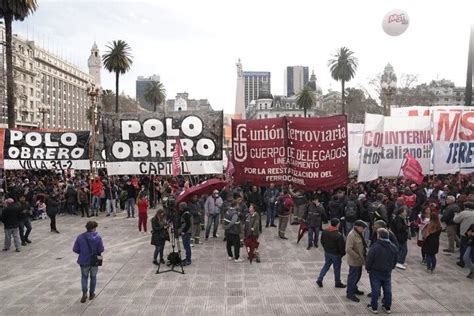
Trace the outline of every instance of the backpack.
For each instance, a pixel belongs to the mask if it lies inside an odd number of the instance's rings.
[[[354,202],[348,202],[345,209],[345,218],[350,220],[354,219],[355,220],[357,216],[357,207]]]

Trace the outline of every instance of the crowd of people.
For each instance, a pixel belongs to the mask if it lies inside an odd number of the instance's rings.
[[[229,181],[223,188],[204,195],[192,195],[186,202],[175,203],[179,193],[189,189],[195,181],[185,177],[167,179],[160,177],[138,176],[108,177],[102,174],[90,179],[85,174],[61,175],[23,173],[7,177],[3,184],[4,194],[4,206],[1,217],[5,228],[4,252],[10,250],[12,238],[16,251],[31,243],[32,222],[49,216],[52,233],[59,233],[56,224],[56,216],[66,214],[85,217],[116,216],[118,210],[126,211],[126,218],[133,218],[138,211],[138,230],[146,233],[148,229],[148,213],[151,208],[157,208],[151,219],[151,243],[154,247],[153,264],[166,263],[164,255],[166,242],[175,236],[182,242],[184,253],[181,263],[189,266],[192,262],[192,248],[212,238],[218,238],[219,227],[223,228],[228,259],[238,263],[246,261],[241,254],[242,247],[247,251],[247,260],[260,262],[259,237],[263,229],[275,229],[275,236],[285,240],[288,225],[300,225],[300,230],[307,231],[307,251],[322,245],[325,255],[325,263],[316,281],[321,288],[327,271],[333,266],[336,288],[346,288],[347,299],[357,302],[361,300],[356,296],[364,295],[357,287],[365,265],[371,284],[371,303],[367,308],[376,313],[380,287],[384,292],[382,307],[389,313],[391,305],[391,271],[395,268],[405,271],[408,248],[407,243],[411,240],[420,247],[420,264],[426,265],[427,273],[436,272],[441,233],[446,231],[449,246],[442,252],[458,255],[457,265],[470,268],[467,278],[474,279],[474,182],[468,176],[430,176],[420,186],[403,178],[382,178],[366,183],[358,183],[353,178],[346,187],[329,192],[319,190],[305,192],[291,185],[260,187],[251,184],[235,185]],[[340,272],[344,255],[349,266],[347,285],[342,282]],[[88,273],[95,278],[97,271],[88,269]],[[86,253],[88,248],[80,247]]]

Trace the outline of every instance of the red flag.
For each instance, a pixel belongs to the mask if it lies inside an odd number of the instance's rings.
[[[181,144],[179,137],[178,139],[177,137],[175,147],[172,158],[172,176],[175,177],[182,174],[181,162],[180,158],[183,153],[183,152]]]
[[[226,170],[226,178],[230,180],[235,171],[234,165],[232,161],[232,155],[229,155]]]
[[[420,184],[423,182],[424,174],[423,176],[422,168],[420,164],[411,154],[407,152],[405,156],[405,162],[401,168],[403,173],[404,177],[415,182],[415,183]]]

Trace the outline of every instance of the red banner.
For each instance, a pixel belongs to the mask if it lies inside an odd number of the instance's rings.
[[[423,181],[424,176],[421,165],[410,153],[406,153],[405,160],[406,158],[405,162],[401,168],[405,178],[411,180],[420,185]]]
[[[282,118],[255,120],[232,120],[233,161],[235,169],[234,180],[237,184],[242,184],[248,181],[257,186],[264,186],[274,183],[278,185],[285,183],[291,183],[295,186],[307,191],[319,189],[334,189],[347,184],[348,172],[347,123],[345,115],[319,118],[294,118],[288,117]]]

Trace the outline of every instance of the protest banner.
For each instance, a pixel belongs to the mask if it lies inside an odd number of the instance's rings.
[[[347,183],[347,163],[348,159],[347,140],[347,124],[345,115],[320,118],[282,118],[251,120],[232,120],[232,126],[234,181],[239,184],[243,184],[248,181],[254,185],[263,186],[272,183],[279,185],[289,183],[306,191],[318,189],[331,189],[343,186]]]
[[[362,149],[359,166],[358,177],[358,182],[364,182],[373,180],[380,176],[398,176],[406,153],[409,153],[420,162],[424,174],[428,174],[430,169],[431,153],[431,140],[430,117],[383,117],[385,116],[366,113]]]
[[[348,147],[349,155],[348,159],[349,171],[357,171],[359,167],[363,136],[364,128],[364,124],[348,123]]]
[[[185,159],[181,160],[183,174],[197,175],[202,174],[223,174],[222,158],[223,136],[222,132],[223,118],[223,111],[191,112],[182,111],[170,113],[165,117],[160,113],[109,113],[103,114],[103,125],[104,145],[107,159],[106,164],[108,175],[146,174],[157,175],[172,175],[171,162],[177,138],[180,138],[183,152]]]
[[[6,129],[5,134],[3,150],[4,160],[4,169],[8,170],[27,169],[56,170],[65,170],[69,169],[86,170],[90,170],[89,149],[89,132],[69,131],[54,132],[32,131]]]

